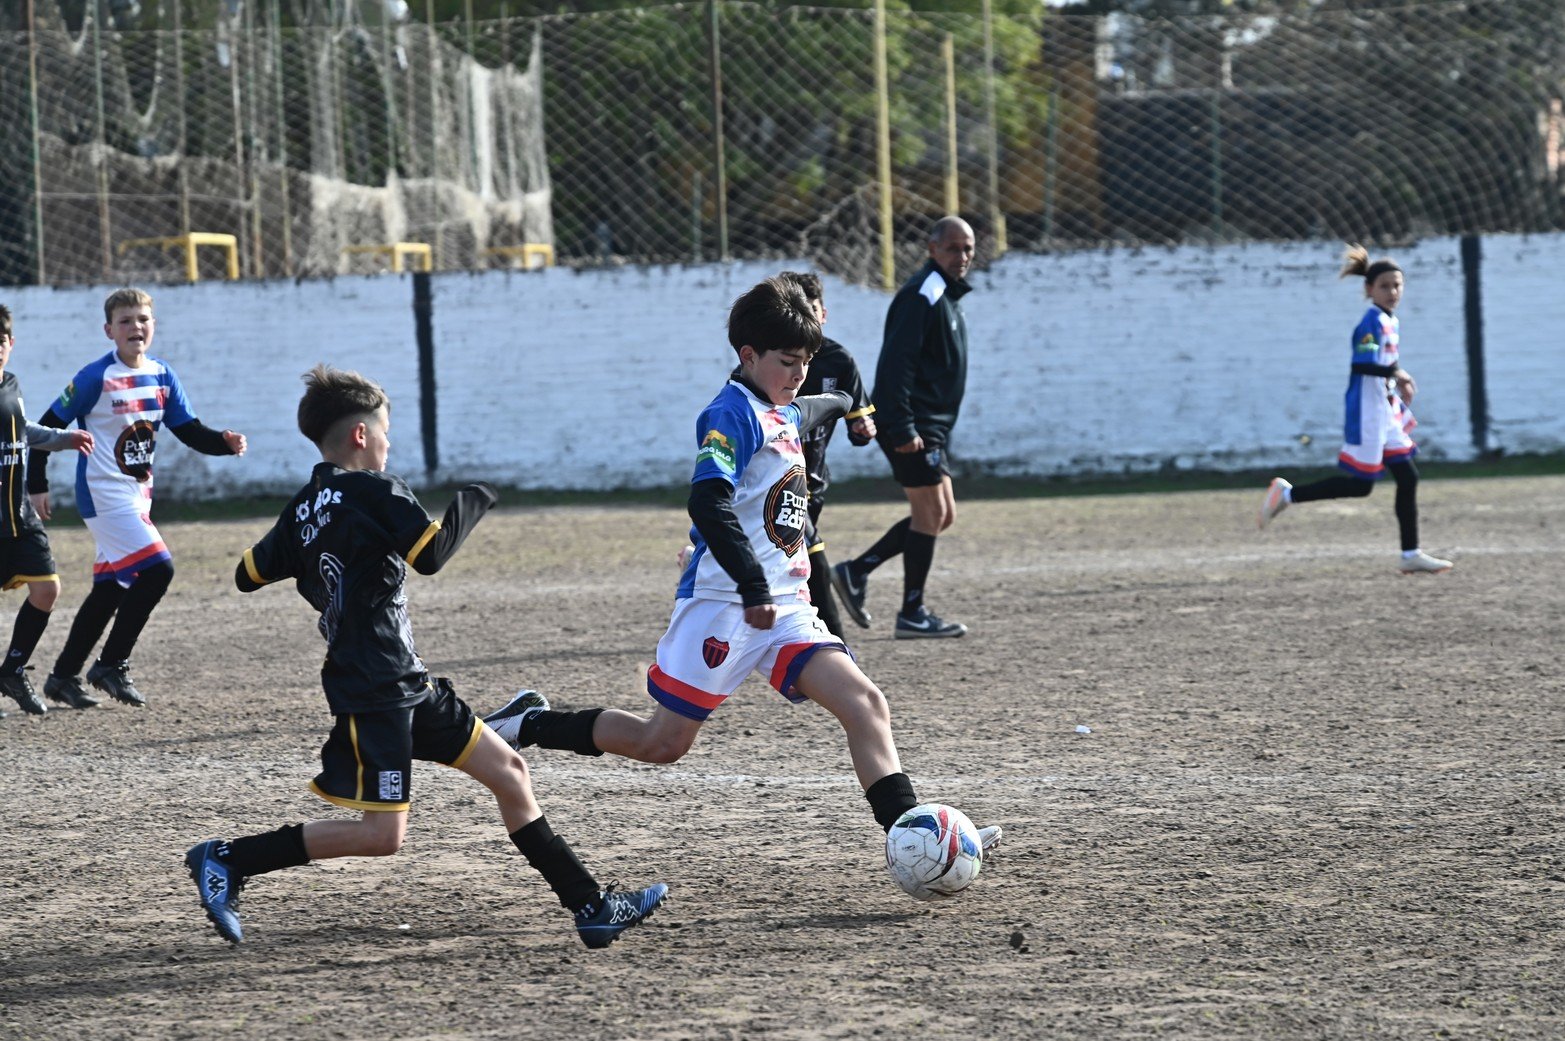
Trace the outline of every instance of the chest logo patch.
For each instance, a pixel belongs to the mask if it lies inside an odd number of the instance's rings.
[[[808,520],[808,494],[805,469],[801,466],[794,466],[772,487],[767,496],[765,512],[765,530],[770,541],[786,555],[792,556],[802,548]]]

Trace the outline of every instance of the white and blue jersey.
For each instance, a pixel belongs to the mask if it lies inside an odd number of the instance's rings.
[[[774,602],[808,601],[807,583],[810,566],[804,540],[808,523],[808,494],[805,460],[798,426],[802,410],[795,404],[779,406],[764,402],[737,381],[730,381],[700,414],[695,431],[699,448],[691,484],[717,478],[734,486],[732,509],[765,575]],[[692,526],[690,538],[695,550],[682,574],[676,597],[743,602],[734,580],[713,557],[699,532]]]
[[[66,422],[73,421],[94,435],[95,443],[91,455],[78,455],[75,486],[77,508],[83,519],[130,511],[145,515],[152,495],[155,434],[161,425],[180,426],[195,419],[184,390],[173,370],[159,360],[145,356],[140,367],[128,367],[111,351],[82,368],[51,407],[53,412]]]
[[[1398,462],[1411,458],[1418,450],[1408,434],[1416,423],[1411,412],[1397,395],[1392,381],[1383,376],[1350,373],[1345,399],[1344,442],[1338,461],[1339,468],[1351,475],[1372,480],[1383,477],[1385,461]],[[1365,363],[1395,368],[1399,363],[1400,323],[1396,316],[1372,304],[1357,325],[1351,336],[1352,364]]]

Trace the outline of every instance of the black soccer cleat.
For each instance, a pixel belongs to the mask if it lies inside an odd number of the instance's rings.
[[[51,673],[44,681],[44,694],[51,700],[74,709],[85,709],[98,706],[101,702],[90,694],[83,686],[79,676],[66,677]]]
[[[499,736],[515,749],[519,750],[535,743],[526,726],[539,714],[550,709],[550,704],[545,696],[535,690],[521,689],[512,700],[500,709],[484,717],[484,722]]]
[[[8,671],[0,675],[0,691],[14,699],[27,714],[36,715],[45,715],[48,710],[46,705],[40,700],[25,671]]]
[[[612,882],[592,903],[575,913],[576,928],[586,946],[595,949],[605,948],[617,939],[622,932],[638,924],[653,913],[666,899],[668,888],[666,884],[656,883],[644,889],[627,893],[617,893]]]
[[[867,576],[855,576],[850,562],[841,562],[831,569],[831,584],[847,613],[859,627],[868,628],[871,622],[871,616],[865,607],[867,591]]]
[[[924,639],[957,638],[964,636],[968,631],[966,626],[960,623],[946,621],[931,613],[926,608],[920,608],[918,613],[911,616],[899,613],[896,619],[894,639]]]
[[[129,673],[130,662],[126,661],[111,665],[100,661],[92,666],[85,675],[88,683],[108,694],[116,700],[134,707],[145,707],[147,698],[136,688]]]

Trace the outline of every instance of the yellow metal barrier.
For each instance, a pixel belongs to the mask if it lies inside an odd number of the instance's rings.
[[[342,247],[342,252],[346,254],[375,254],[390,257],[390,270],[394,273],[401,273],[404,269],[404,257],[414,257],[418,259],[418,269],[429,273],[432,269],[432,250],[430,244],[418,242],[397,242],[386,244],[353,245]]]
[[[523,269],[532,269],[534,257],[542,262],[539,266],[545,268],[555,266],[555,259],[553,245],[545,243],[526,243],[518,246],[499,246],[487,248],[482,253],[491,256],[505,258],[509,260],[520,260]]]
[[[239,270],[236,235],[223,233],[191,232],[185,235],[129,239],[119,242],[118,254],[123,256],[129,249],[150,246],[168,249],[179,249],[183,252],[188,282],[199,281],[199,271],[196,251],[198,246],[216,246],[225,249],[227,280],[239,279]]]

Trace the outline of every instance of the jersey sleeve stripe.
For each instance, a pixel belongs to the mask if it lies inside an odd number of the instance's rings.
[[[263,577],[257,569],[254,559],[254,551],[253,547],[243,553],[243,562],[250,580],[259,585],[269,584],[272,580]]]
[[[425,531],[409,552],[405,555],[404,560],[411,565],[421,551],[441,529],[441,524],[437,521],[432,521]]]
[[[844,418],[848,420],[852,420],[866,416],[875,412],[875,408],[872,403],[863,408],[854,410],[846,413]]]

